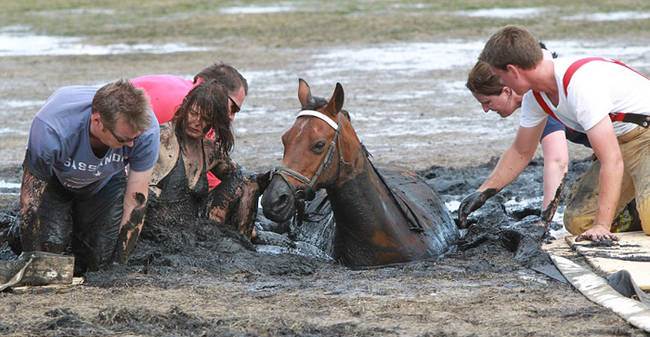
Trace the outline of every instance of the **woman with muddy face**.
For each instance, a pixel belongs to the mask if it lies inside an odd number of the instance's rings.
[[[147,212],[146,224],[143,230],[143,237],[151,239],[161,239],[165,230],[175,226],[187,227],[198,219],[208,217],[216,222],[231,227],[250,237],[257,204],[257,184],[251,179],[245,176],[229,156],[234,144],[234,137],[231,127],[232,118],[230,99],[226,88],[214,80],[208,80],[198,85],[187,94],[171,121],[161,125],[161,147],[158,161],[155,167],[150,187],[152,197]],[[222,181],[214,190],[209,191],[206,173],[211,171]],[[205,135],[213,130],[215,136],[213,140]],[[256,208],[242,207],[242,203],[249,206],[254,204]]]
[[[494,111],[502,117],[505,118],[513,114],[520,107],[525,99],[528,104],[537,104],[531,92],[527,93],[523,96],[519,95],[512,89],[501,84],[498,76],[494,75],[487,64],[479,60],[469,73],[466,86],[481,105],[484,112]],[[568,168],[568,151],[564,127],[560,122],[549,116],[544,130],[540,140],[542,146],[544,161],[543,186],[544,195],[541,209],[546,209],[552,199]]]

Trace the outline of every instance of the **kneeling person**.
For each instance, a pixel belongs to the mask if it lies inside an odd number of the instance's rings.
[[[461,222],[474,210],[481,206],[487,198],[514,180],[532,158],[547,115],[554,116],[568,127],[586,134],[597,158],[589,170],[575,184],[565,212],[564,221],[566,229],[580,238],[596,241],[618,239],[610,230],[615,216],[634,198],[644,232],[650,236],[650,185],[647,180],[650,169],[650,157],[647,150],[650,143],[648,124],[650,120],[650,100],[646,94],[650,89],[650,82],[647,78],[619,61],[600,57],[544,59],[536,40],[525,28],[517,26],[506,26],[492,36],[488,41],[479,59],[489,64],[492,71],[501,78],[501,82],[521,94],[532,89],[538,97],[539,107],[524,106],[520,125],[514,142],[505,152],[490,176],[474,194],[482,196],[466,198],[458,213]]]
[[[208,218],[237,230],[251,238],[260,190],[255,180],[245,176],[230,159],[229,153],[233,146],[234,138],[231,127],[231,109],[227,88],[213,80],[209,80],[196,86],[186,95],[171,121],[161,125],[161,150],[151,181],[152,200],[147,211],[147,222],[144,235],[148,236],[155,235],[160,226],[187,226],[194,220],[200,218]],[[208,187],[207,172],[212,172],[223,181],[211,192]],[[215,140],[206,139],[206,134],[212,130],[215,134]]]
[[[76,259],[75,268],[77,273],[101,268],[118,259],[126,260],[132,230],[142,225],[144,210],[152,169],[158,156],[159,144],[159,127],[142,90],[134,88],[128,81],[120,80],[100,88],[88,86],[72,86],[59,89],[47,101],[32,122],[24,164],[24,171],[20,199],[20,233],[23,251],[44,251],[54,253],[73,253]]]

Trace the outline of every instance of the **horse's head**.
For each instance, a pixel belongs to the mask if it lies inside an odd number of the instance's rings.
[[[317,189],[331,186],[336,183],[342,161],[350,162],[349,158],[345,158],[345,154],[349,154],[350,146],[354,144],[360,144],[345,112],[342,112],[344,94],[342,86],[338,82],[330,100],[312,96],[310,87],[304,80],[299,79],[298,97],[301,104],[301,110],[291,128],[286,131],[282,137],[284,148],[284,153],[281,167],[275,169],[272,179],[262,198],[262,205],[265,217],[278,222],[287,220],[296,212],[295,203],[313,199],[314,194]]]

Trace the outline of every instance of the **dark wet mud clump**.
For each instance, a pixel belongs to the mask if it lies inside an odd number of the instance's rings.
[[[309,275],[322,266],[323,262],[302,256],[286,254],[268,255],[257,253],[254,246],[249,240],[238,233],[222,227],[208,220],[198,220],[181,226],[175,225],[170,226],[156,225],[143,232],[134,253],[130,258],[127,266],[114,266],[111,270],[86,274],[88,284],[105,287],[120,285],[131,282],[171,286],[176,285],[187,275],[193,275],[223,278],[244,274],[253,276],[276,275]],[[141,275],[146,274],[146,278],[132,276],[134,271]]]
[[[534,160],[512,184],[487,201],[485,205],[470,215],[469,220],[470,226],[465,234],[458,242],[457,256],[462,257],[479,258],[477,268],[484,267],[491,270],[495,267],[489,260],[494,260],[496,256],[514,262],[522,267],[536,269],[554,269],[548,254],[541,249],[542,243],[552,240],[546,231],[541,216],[541,203],[542,187],[542,160]],[[479,166],[457,169],[435,166],[419,173],[428,179],[427,183],[440,192],[446,202],[458,201],[479,187],[491,172],[496,164],[497,158],[493,158],[490,162]],[[587,169],[591,163],[591,158],[572,162],[566,180],[568,186]],[[561,229],[561,224],[553,223],[549,229]],[[565,197],[569,188],[565,188],[561,197]],[[512,266],[509,262],[502,266]],[[454,218],[458,213],[454,212]]]

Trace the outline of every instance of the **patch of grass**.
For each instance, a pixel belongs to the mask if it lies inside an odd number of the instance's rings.
[[[574,38],[636,38],[649,35],[650,20],[626,20],[614,22],[595,22],[568,20],[561,17],[583,13],[618,11],[650,11],[650,2],[629,0],[600,0],[576,3],[562,0],[528,1],[513,0],[413,1],[333,1],[325,3],[314,1],[293,1],[296,11],[246,15],[221,13],[222,8],[234,6],[271,6],[287,2],[261,1],[245,1],[241,2],[196,0],[126,1],[90,1],[68,0],[40,1],[36,0],[0,2],[0,21],[5,25],[25,25],[42,34],[69,36],[86,36],[98,43],[121,42],[131,43],[181,41],[210,45],[246,43],[269,47],[292,47],[396,41],[460,38],[486,38],[489,34],[505,24],[524,24],[543,39]],[[543,7],[548,11],[536,17],[516,19],[476,18],[454,15],[454,11],[494,8]]]

